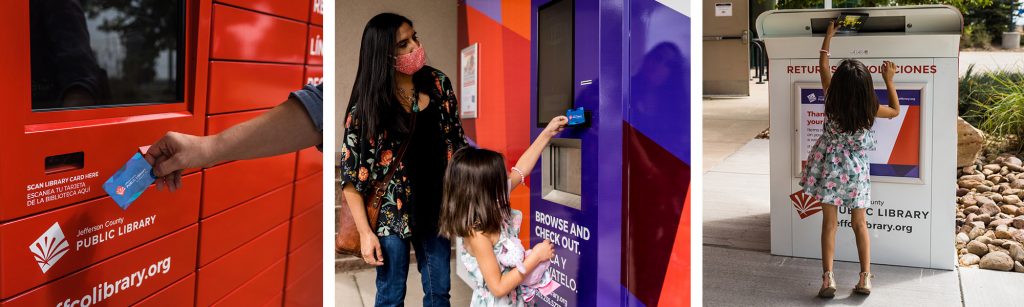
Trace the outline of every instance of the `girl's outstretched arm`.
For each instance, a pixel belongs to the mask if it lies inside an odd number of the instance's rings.
[[[823,41],[821,50],[819,52],[819,70],[821,81],[823,88],[823,93],[827,93],[830,83],[831,77],[831,73],[829,59],[830,41],[837,31],[836,26],[836,21],[832,20],[829,24],[825,37]]]
[[[535,141],[531,145],[522,155],[517,162],[515,168],[520,172],[512,171],[508,173],[510,184],[509,191],[513,189],[524,181],[524,177],[532,171],[543,150],[549,143],[552,137],[553,137],[562,131],[568,122],[568,118],[564,116],[557,116],[552,119],[544,130],[540,133]]]
[[[524,273],[517,269],[513,269],[506,273],[502,274],[496,256],[493,251],[493,244],[488,236],[480,232],[475,232],[472,236],[464,239],[473,257],[477,260],[479,268],[485,283],[492,294],[497,297],[505,296],[521,284],[525,277]],[[542,261],[550,260],[553,255],[553,244],[546,240],[534,247],[534,251],[524,259],[523,266],[526,274],[532,272]]]
[[[882,75],[887,88],[889,102],[887,106],[880,105],[877,113],[877,117],[888,118],[894,118],[900,114],[900,107],[897,93],[893,79],[895,71],[895,66],[893,62],[889,61],[883,61],[883,68]]]

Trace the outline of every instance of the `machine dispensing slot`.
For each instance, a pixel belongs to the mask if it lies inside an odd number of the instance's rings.
[[[898,33],[906,32],[906,20],[905,16],[878,16],[865,19],[862,28],[856,31],[860,33],[880,33],[884,32],[891,33],[897,32]],[[810,20],[812,33],[817,34],[824,34],[828,27],[829,22],[835,18],[813,18]]]
[[[84,152],[74,152],[64,154],[49,156],[44,159],[45,170],[46,175],[84,168]]]
[[[581,141],[577,139],[552,139],[550,144],[544,151],[542,155],[542,199],[577,209],[581,209]]]

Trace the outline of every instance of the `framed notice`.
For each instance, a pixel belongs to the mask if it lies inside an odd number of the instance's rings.
[[[900,102],[900,114],[893,119],[876,118],[872,130],[876,140],[875,149],[868,152],[872,180],[879,180],[883,182],[924,183],[921,164],[922,105],[926,103],[925,84],[897,84],[897,92]],[[799,177],[806,162],[808,154],[824,131],[825,111],[825,95],[819,83],[796,83],[795,87],[797,103],[795,151],[796,167],[794,175]],[[884,84],[875,84],[875,92],[881,105],[887,105],[889,98]]]
[[[461,104],[460,113],[462,118],[477,118],[478,114],[477,101],[478,72],[479,68],[478,63],[479,58],[478,43],[475,43],[461,50],[460,54],[461,72],[461,80],[460,91],[461,95],[460,106]]]

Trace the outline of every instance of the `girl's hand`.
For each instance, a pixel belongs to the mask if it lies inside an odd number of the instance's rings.
[[[837,32],[838,28],[836,20],[831,20],[827,29],[826,36],[826,38],[830,38],[834,37]]]
[[[368,264],[376,266],[380,266],[383,265],[383,257],[378,237],[372,233],[366,233],[364,234],[360,234],[360,244],[362,259]]]
[[[552,137],[556,136],[557,134],[561,132],[568,123],[568,118],[565,116],[557,116],[552,118],[549,123],[542,132],[541,135]]]
[[[554,256],[554,246],[549,240],[545,239],[543,242],[539,243],[533,247],[529,256],[534,257],[540,262],[547,261],[551,260]]]
[[[889,61],[883,61],[882,74],[883,80],[888,83],[893,81],[893,79],[895,72],[895,66],[893,62]]]

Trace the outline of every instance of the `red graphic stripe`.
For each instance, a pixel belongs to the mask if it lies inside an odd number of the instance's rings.
[[[918,165],[920,153],[920,106],[909,106],[904,120],[889,158],[888,164],[905,165]]]

